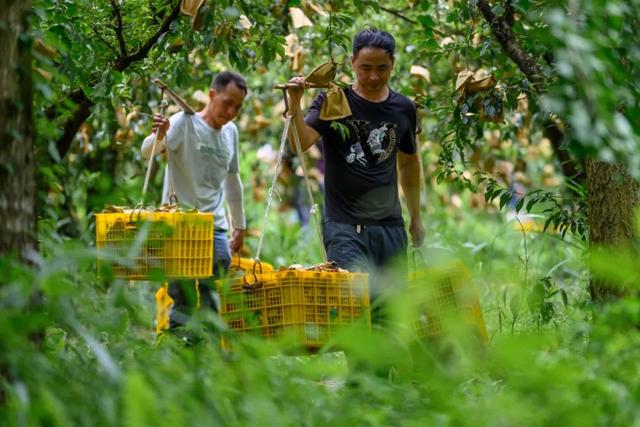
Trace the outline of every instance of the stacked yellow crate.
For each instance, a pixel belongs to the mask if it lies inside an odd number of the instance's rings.
[[[122,212],[96,213],[96,245],[98,252],[98,271],[102,271],[103,264],[108,261],[112,266],[114,276],[133,280],[150,280],[154,274],[161,274],[168,278],[204,278],[212,275],[214,221],[212,213],[172,212],[137,210],[123,210]]]

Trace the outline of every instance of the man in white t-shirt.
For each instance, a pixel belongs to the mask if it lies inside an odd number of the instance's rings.
[[[237,115],[247,94],[246,82],[243,77],[236,73],[226,71],[216,75],[211,83],[208,104],[196,114],[176,113],[168,119],[160,114],[154,115],[153,132],[159,132],[154,154],[168,150],[168,164],[165,173],[163,192],[163,203],[168,203],[171,185],[181,207],[197,209],[202,212],[214,213],[215,220],[214,243],[214,277],[229,267],[232,252],[238,252],[243,245],[245,226],[242,185],[239,174],[238,147],[238,129],[232,121]],[[169,292],[175,301],[172,317],[172,325],[184,323],[194,304],[192,284],[171,284]],[[215,310],[213,283],[206,292],[201,288],[202,302]],[[155,137],[153,133],[146,137],[142,145],[142,153],[145,158],[150,158]],[[230,210],[232,231],[231,240],[226,239],[229,225],[223,204],[225,199]]]

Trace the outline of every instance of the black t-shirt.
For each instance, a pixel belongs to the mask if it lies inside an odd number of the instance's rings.
[[[409,98],[390,90],[387,100],[377,103],[371,102],[361,97],[349,87],[345,92],[353,115],[337,121],[348,129],[348,136],[342,136],[339,130],[328,121],[319,119],[321,107],[326,94],[320,93],[310,107],[305,118],[305,123],[317,131],[321,136],[322,151],[325,157],[325,220],[352,224],[371,225],[403,225],[402,215],[398,194],[396,164],[396,154],[398,149],[407,154],[416,153],[416,107]]]

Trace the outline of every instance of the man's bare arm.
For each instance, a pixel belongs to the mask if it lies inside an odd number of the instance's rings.
[[[398,151],[397,160],[400,184],[404,193],[410,218],[409,225],[409,232],[411,236],[414,247],[420,247],[423,243],[425,232],[420,216],[420,161],[418,157],[419,153],[408,154]]]

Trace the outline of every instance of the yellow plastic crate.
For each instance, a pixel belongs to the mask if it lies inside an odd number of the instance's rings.
[[[98,252],[98,271],[102,271],[102,266],[108,259],[112,260],[112,269],[115,276],[133,280],[141,280],[150,279],[153,273],[161,272],[168,278],[204,278],[212,276],[214,222],[212,213],[158,212],[139,210],[128,210],[121,213],[96,213],[96,245]]]
[[[421,337],[430,336],[438,336],[442,334],[448,321],[461,323],[474,330],[483,342],[488,342],[488,336],[480,304],[478,291],[475,285],[471,280],[468,270],[460,261],[445,266],[420,269],[409,273],[409,300],[416,310],[417,319],[415,324],[417,335]]]
[[[323,272],[295,270],[282,270],[253,275],[249,273],[242,277],[232,279],[221,284],[221,315],[231,329],[241,333],[256,333],[268,339],[275,339],[285,336],[293,336],[302,344],[311,348],[323,345],[335,332],[355,322],[363,322],[370,327],[371,320],[368,281],[368,275],[364,273]]]

